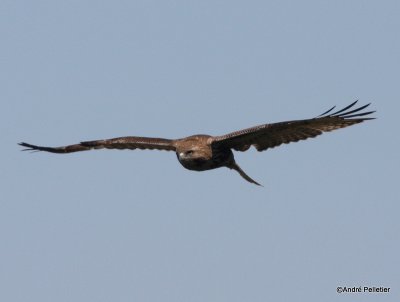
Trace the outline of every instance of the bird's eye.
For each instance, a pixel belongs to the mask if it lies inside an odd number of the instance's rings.
[[[193,150],[189,150],[185,153],[188,155],[194,154],[193,153],[194,151]]]

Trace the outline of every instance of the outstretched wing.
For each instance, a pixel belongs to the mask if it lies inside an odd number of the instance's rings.
[[[352,110],[348,110],[358,102],[357,101],[344,108],[336,112],[329,114],[335,107],[334,107],[315,118],[310,119],[289,121],[277,123],[261,125],[220,136],[213,137],[212,146],[219,147],[232,148],[238,151],[247,151],[252,145],[259,151],[263,151],[280,145],[286,143],[295,142],[318,136],[324,132],[328,132],[334,130],[350,126],[368,120],[375,119],[370,117],[364,117],[376,111],[361,112],[371,104],[368,104]]]
[[[174,140],[172,140],[161,138],[133,137],[132,136],[128,137],[123,137],[101,140],[82,142],[78,144],[71,145],[59,147],[48,147],[38,146],[26,143],[20,143],[20,145],[27,148],[23,151],[45,151],[55,153],[67,153],[91,150],[94,149],[132,149],[130,150],[139,149],[152,149],[160,150],[175,151],[175,147]]]

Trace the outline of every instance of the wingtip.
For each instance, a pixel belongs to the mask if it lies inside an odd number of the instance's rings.
[[[349,105],[335,112],[331,113],[330,113],[335,106],[331,108],[331,109],[316,118],[333,117],[337,117],[346,119],[364,116],[369,115],[376,112],[377,111],[374,111],[364,112],[358,113],[371,105],[371,103],[366,104],[360,107],[353,109],[349,111],[349,109],[355,106],[358,102],[358,100],[356,100]],[[362,119],[367,120],[367,117]]]
[[[41,151],[39,147],[35,145],[30,144],[23,142],[18,143],[19,146],[25,147],[25,149],[20,150],[22,151],[29,151],[36,152]]]
[[[27,148],[25,149],[20,150],[22,151],[27,151],[31,150],[30,146],[28,146],[30,145],[24,142],[21,142],[17,144],[20,146],[23,147]]]
[[[333,107],[321,114],[316,117],[316,118],[321,117],[327,114],[332,111],[332,110],[336,108],[336,105],[333,106]]]

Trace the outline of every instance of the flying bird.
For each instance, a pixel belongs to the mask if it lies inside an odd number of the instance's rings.
[[[179,162],[184,168],[196,171],[203,171],[223,167],[235,170],[247,181],[257,185],[261,185],[243,171],[235,161],[233,151],[247,151],[252,145],[259,152],[285,144],[315,137],[323,133],[357,124],[374,118],[368,116],[376,111],[363,112],[370,104],[351,109],[357,102],[356,101],[346,107],[333,113],[335,106],[317,117],[309,119],[287,121],[278,123],[264,124],[219,136],[201,135],[195,135],[179,139],[172,139],[128,136],[101,140],[87,141],[76,144],[59,147],[43,147],[22,142],[18,145],[25,147],[24,151],[44,151],[61,154],[98,149],[142,149],[175,151]]]

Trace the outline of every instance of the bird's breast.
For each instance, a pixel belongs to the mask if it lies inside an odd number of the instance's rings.
[[[181,156],[181,154],[177,153],[178,160],[186,169],[198,171],[202,171],[209,170],[221,167],[226,166],[234,160],[232,151],[230,149],[224,152],[216,151],[212,152],[211,156],[205,156],[193,157]]]

